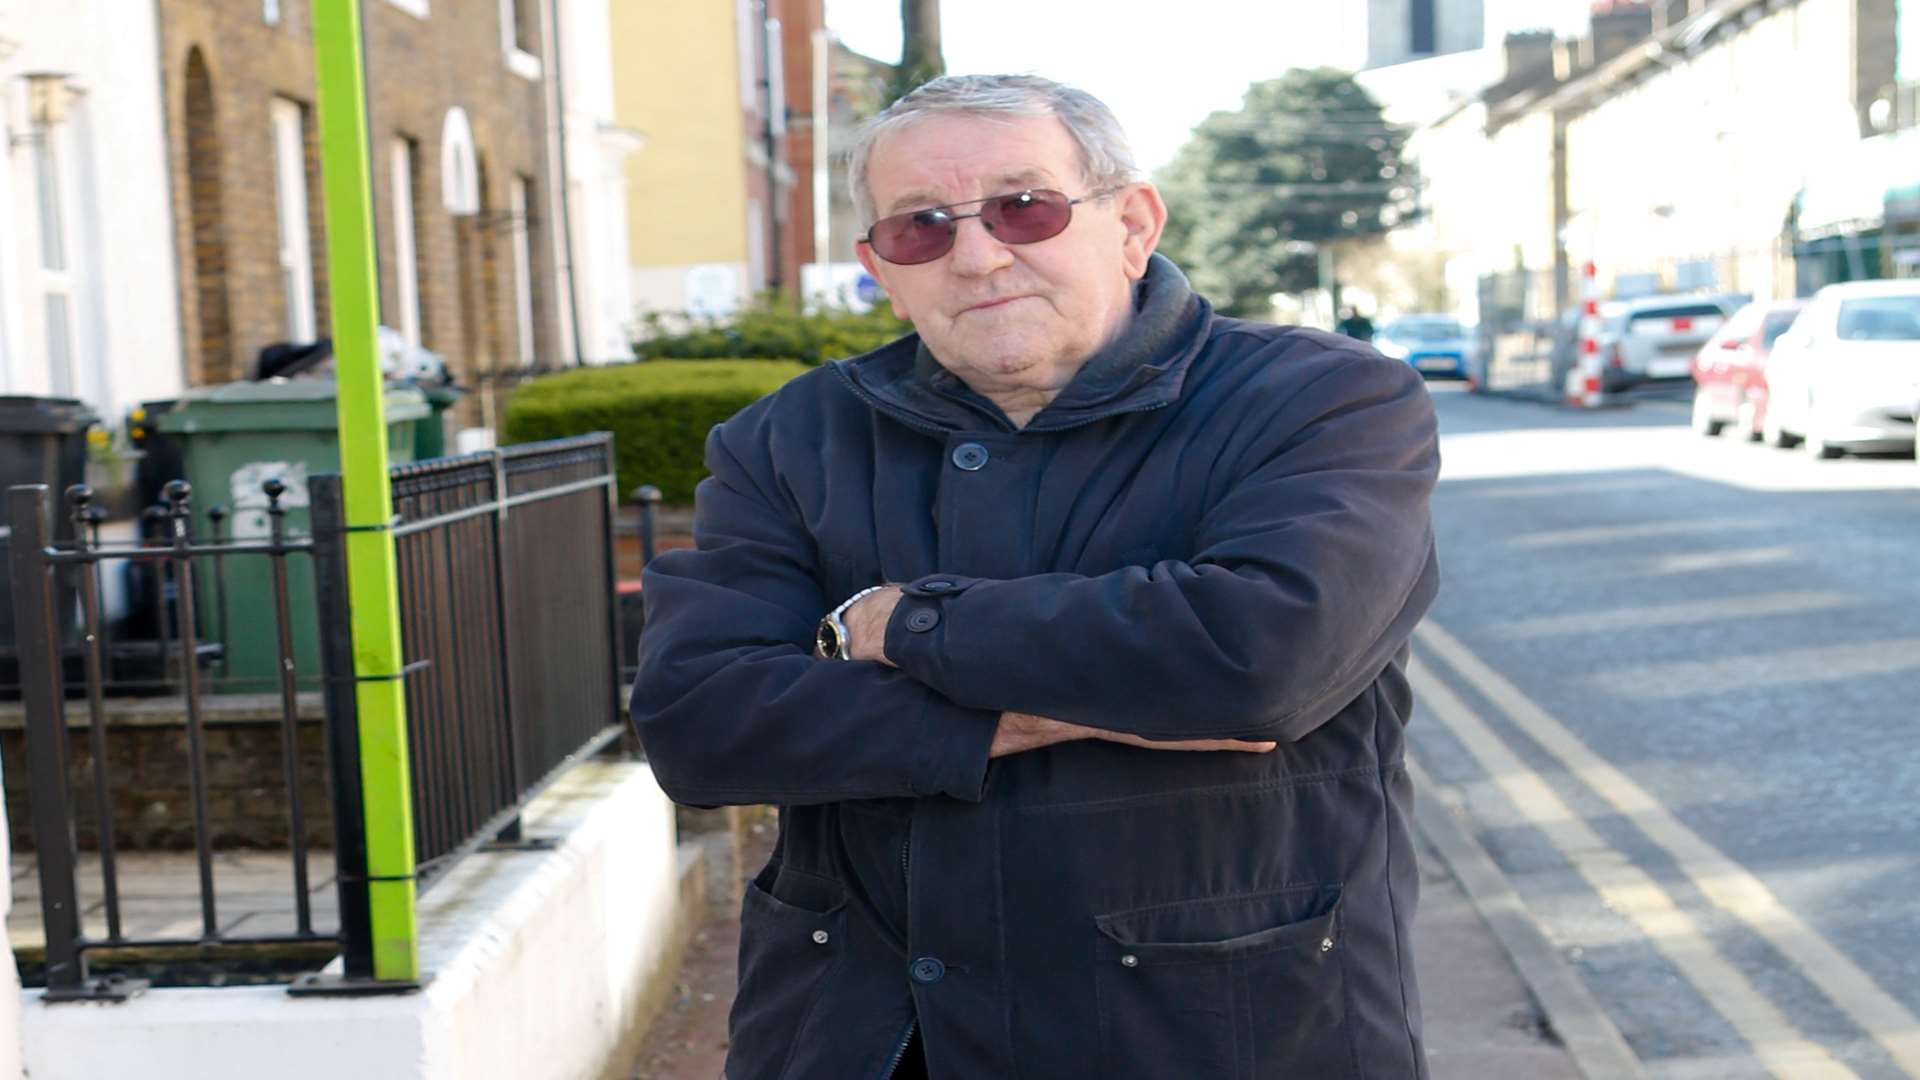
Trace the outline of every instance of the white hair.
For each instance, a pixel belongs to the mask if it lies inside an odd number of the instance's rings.
[[[874,148],[884,137],[930,117],[945,115],[984,118],[1054,117],[1062,123],[1079,147],[1083,180],[1093,188],[1120,186],[1139,177],[1130,143],[1114,114],[1104,103],[1084,91],[1033,75],[957,75],[937,77],[911,91],[858,127],[849,155],[849,177],[853,200],[864,221],[870,224],[878,214],[868,176]]]

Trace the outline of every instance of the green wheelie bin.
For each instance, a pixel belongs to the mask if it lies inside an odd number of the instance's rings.
[[[308,478],[340,470],[335,382],[330,377],[232,383],[191,391],[158,420],[158,428],[179,442],[189,485],[195,540],[266,540],[272,535],[266,482],[277,478],[286,488],[279,500],[288,537],[307,536],[311,528]],[[259,555],[244,554],[197,561],[195,594],[200,636],[225,646],[215,688],[222,692],[271,692],[279,686],[278,641],[271,560]],[[320,671],[313,563],[308,555],[287,558],[295,674],[301,688],[317,687]],[[418,388],[388,387],[385,400],[389,462],[400,465],[414,460],[418,424],[430,415],[428,403]],[[210,512],[218,505],[227,511],[217,529]]]

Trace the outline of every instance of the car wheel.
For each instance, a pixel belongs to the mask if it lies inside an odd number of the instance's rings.
[[[1797,438],[1789,433],[1782,427],[1775,410],[1770,409],[1762,425],[1762,441],[1775,448],[1784,448],[1793,446],[1798,442]]]
[[[1698,434],[1709,437],[1719,435],[1725,425],[1725,421],[1717,419],[1713,416],[1710,397],[1704,388],[1697,388],[1693,398],[1691,421],[1691,428]]]
[[[1833,459],[1841,457],[1843,453],[1841,449],[1828,443],[1816,424],[1809,424],[1809,430],[1804,437],[1802,445],[1808,455],[1817,459]]]

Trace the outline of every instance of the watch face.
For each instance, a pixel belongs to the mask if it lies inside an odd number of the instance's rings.
[[[822,658],[837,659],[841,657],[841,635],[839,629],[831,619],[823,619],[818,627],[816,635],[816,651]]]

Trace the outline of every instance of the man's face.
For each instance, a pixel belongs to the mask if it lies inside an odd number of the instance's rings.
[[[1151,185],[1134,183],[1111,197],[1074,205],[1072,221],[1062,234],[1037,243],[1010,245],[995,238],[976,217],[959,220],[952,250],[932,262],[902,266],[879,259],[865,243],[857,247],[861,261],[887,291],[896,314],[910,321],[940,363],[981,393],[1059,390],[1085,361],[1124,327],[1131,312],[1132,286],[1144,273],[1166,213]],[[1033,189],[1052,189],[1075,199],[1088,195],[1076,142],[1056,118],[998,118],[932,117],[883,138],[870,157],[868,182],[880,217]],[[970,214],[978,207],[965,204],[956,212]]]

